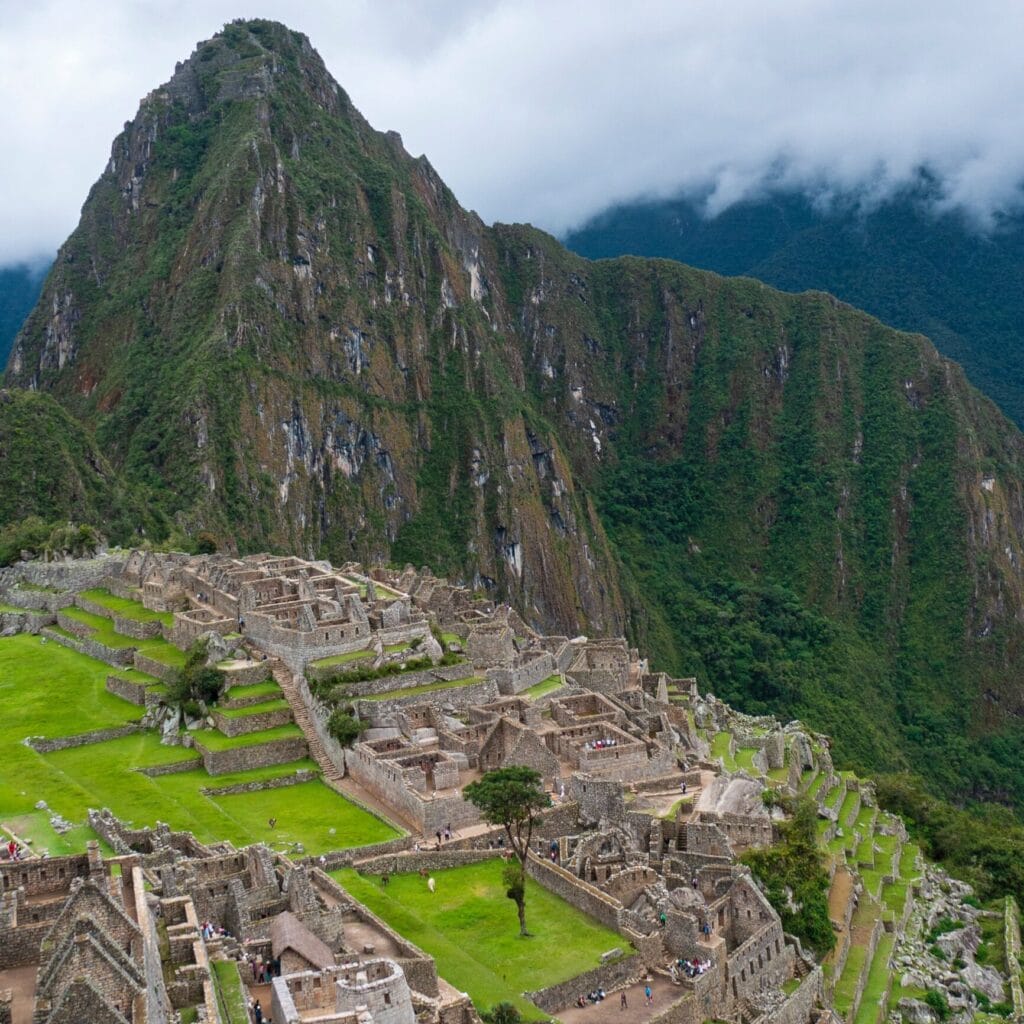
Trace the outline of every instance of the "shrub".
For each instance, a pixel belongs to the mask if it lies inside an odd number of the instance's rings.
[[[950,1010],[947,999],[940,991],[932,989],[928,991],[924,1000],[929,1007],[935,1014],[939,1021],[943,1021],[947,1020],[950,1014]]]
[[[184,665],[173,681],[167,686],[166,700],[168,704],[182,708],[189,716],[196,717],[201,711],[201,704],[211,705],[217,702],[225,683],[225,678],[222,672],[206,664],[208,650],[206,641],[197,641],[190,649]]]
[[[327,724],[328,733],[344,747],[349,747],[365,730],[363,723],[352,715],[349,709],[336,708],[331,714]]]

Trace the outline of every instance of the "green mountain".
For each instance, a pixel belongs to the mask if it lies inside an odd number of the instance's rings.
[[[6,363],[14,339],[29,312],[38,300],[46,270],[45,266],[19,264],[0,268],[0,364]]]
[[[141,495],[154,522],[191,534],[209,530],[226,546],[424,563],[513,601],[527,618],[550,631],[630,632],[661,668],[700,672],[711,688],[744,707],[799,715],[836,736],[838,756],[860,767],[915,768],[947,794],[1024,802],[1021,673],[1024,626],[1024,437],[924,337],[899,333],[824,294],[792,295],[663,260],[586,261],[528,225],[486,225],[462,208],[425,159],[409,157],[396,135],[375,132],[352,106],[304,37],[271,22],[234,22],[180,65],[171,81],[149,95],[113,150],[11,353],[9,383],[47,394],[84,426],[132,495]]]
[[[703,218],[697,203],[686,199],[640,202],[613,207],[568,235],[567,247],[593,260],[628,254],[674,259],[729,275],[749,275],[786,291],[826,290],[899,328],[927,334],[943,354],[961,363],[973,383],[995,400],[1018,425],[1024,425],[1024,222],[1020,213],[1000,215],[984,230],[961,210],[942,209],[938,185],[923,173],[917,182],[881,204],[868,204],[856,195],[843,196],[823,208],[800,192],[779,192],[733,205],[713,218]]]

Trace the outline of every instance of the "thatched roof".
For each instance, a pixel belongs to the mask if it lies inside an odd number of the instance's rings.
[[[326,944],[314,934],[291,912],[285,911],[278,915],[271,924],[270,933],[273,957],[278,958],[289,948],[317,969],[323,969],[336,963],[335,956]]]

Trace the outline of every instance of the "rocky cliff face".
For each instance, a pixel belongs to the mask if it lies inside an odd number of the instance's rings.
[[[667,261],[627,259],[589,263],[528,226],[488,226],[461,208],[426,160],[410,158],[397,136],[371,130],[303,37],[268,22],[245,22],[202,44],[126,126],[12,353],[7,377],[22,387],[48,391],[94,432],[107,458],[188,533],[205,529],[244,549],[270,546],[345,559],[414,561],[504,595],[547,631],[633,632],[669,668],[700,671],[722,695],[752,706],[797,713],[835,732],[862,764],[926,767],[941,747],[951,787],[968,776],[977,795],[1024,796],[1024,747],[1010,727],[1024,711],[1018,679],[1023,613],[1024,439],[924,338],[899,334],[824,295],[786,296],[749,280],[730,281]],[[981,731],[1005,745],[978,750],[966,738]]]

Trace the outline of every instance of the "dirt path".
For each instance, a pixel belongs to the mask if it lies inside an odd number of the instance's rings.
[[[12,997],[12,1024],[32,1024],[34,999],[36,984],[37,966],[29,966],[0,971],[0,990],[10,989]]]
[[[845,866],[840,866],[836,870],[829,893],[828,899],[830,920],[837,925],[845,925],[847,911],[853,887],[853,877]]]
[[[652,1005],[646,1005],[644,992],[645,982],[641,981],[629,986],[625,990],[627,997],[628,1009],[621,1009],[619,991],[608,994],[605,1000],[596,1004],[588,1003],[585,1008],[571,1007],[558,1010],[557,1017],[564,1024],[641,1024],[664,1012],[668,1007],[682,996],[684,989],[673,984],[671,980],[661,975],[654,975],[650,983],[652,990]]]

